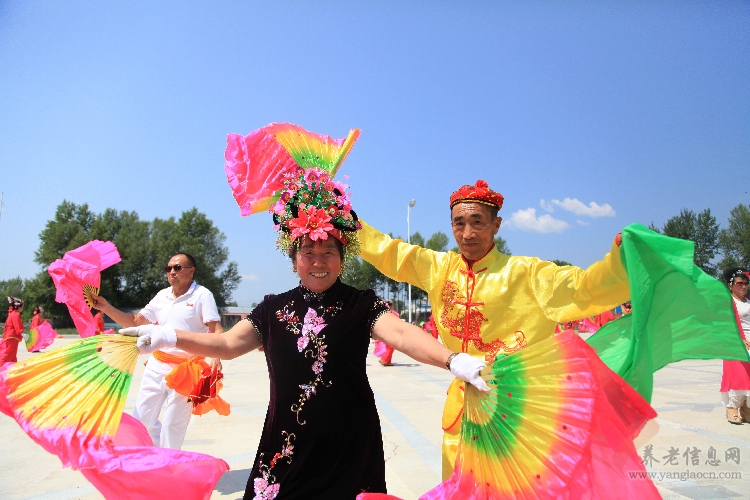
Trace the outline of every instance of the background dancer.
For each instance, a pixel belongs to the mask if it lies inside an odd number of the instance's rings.
[[[4,332],[0,349],[0,367],[3,363],[10,362],[17,362],[17,353],[19,342],[23,340],[24,325],[20,315],[23,310],[24,303],[22,299],[10,296],[7,298],[9,305],[8,314],[4,328]]]
[[[724,360],[721,386],[720,390],[722,401],[726,408],[726,417],[729,423],[739,425],[743,423],[750,423],[750,409],[747,404],[750,394],[750,363],[732,360]],[[724,270],[724,278],[732,294],[733,304],[738,320],[740,332],[746,349],[750,350],[750,302],[746,297],[748,290],[748,283],[750,275],[746,269],[738,267]]]
[[[379,340],[375,340],[374,344],[375,346],[373,354],[379,358],[379,363],[383,366],[392,366],[392,357],[394,350],[394,348]],[[388,300],[386,303],[391,313],[400,318],[399,312],[394,309],[392,300]]]

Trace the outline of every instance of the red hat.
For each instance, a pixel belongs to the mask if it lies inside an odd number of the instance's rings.
[[[465,185],[451,195],[450,200],[450,209],[459,203],[479,203],[496,207],[499,211],[502,207],[504,199],[502,195],[489,188],[487,182],[483,180],[479,180],[473,185]]]

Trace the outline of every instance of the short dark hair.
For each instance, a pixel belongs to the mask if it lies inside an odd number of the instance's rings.
[[[723,270],[723,274],[724,278],[727,284],[732,285],[736,277],[742,277],[746,279],[749,279],[747,274],[748,270],[742,267],[734,267]]]
[[[183,252],[179,252],[174,255],[181,255],[185,256],[187,260],[189,265],[197,269],[196,261],[193,256],[187,253]]]

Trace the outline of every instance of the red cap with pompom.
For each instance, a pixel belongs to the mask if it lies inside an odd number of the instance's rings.
[[[489,188],[488,183],[483,180],[479,180],[473,185],[465,185],[451,195],[450,200],[450,207],[452,208],[459,203],[480,203],[501,209],[503,204],[504,199],[502,195]]]

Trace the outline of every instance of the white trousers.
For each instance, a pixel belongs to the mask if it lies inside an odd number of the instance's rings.
[[[157,373],[146,366],[135,405],[134,417],[143,423],[152,438],[153,444],[164,448],[181,449],[182,444],[191,418],[192,406],[186,397],[167,387],[165,380],[166,375]],[[160,412],[166,401],[166,406],[163,417],[163,422],[159,421]]]
[[[737,409],[741,408],[746,401],[750,402],[750,391],[746,390],[730,390],[729,392],[720,392],[722,403],[728,408],[732,408]]]

